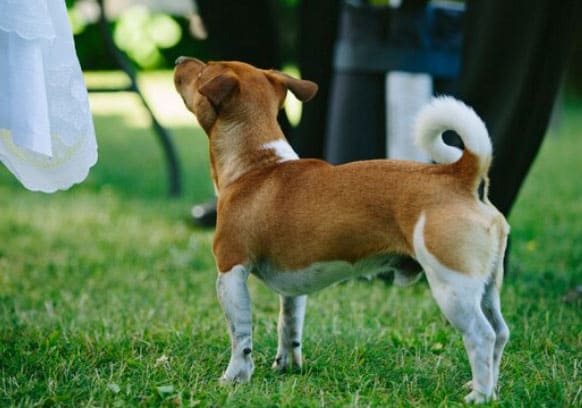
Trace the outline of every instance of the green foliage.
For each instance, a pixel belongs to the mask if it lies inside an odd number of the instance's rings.
[[[87,27],[87,23],[78,10],[74,8],[71,8],[67,11],[73,35],[77,35],[82,33]]]
[[[276,350],[277,297],[254,278],[250,279],[253,301],[256,372],[251,384],[220,387],[216,381],[229,360],[229,349],[226,324],[214,295],[215,271],[211,252],[212,232],[191,228],[187,218],[190,204],[211,197],[206,138],[187,115],[163,116],[173,132],[185,169],[185,198],[168,200],[161,152],[137,99],[127,94],[91,95],[100,149],[100,160],[85,183],[66,192],[49,195],[26,192],[5,169],[0,171],[0,406],[223,406],[230,407],[253,406],[463,406],[461,385],[471,376],[461,339],[443,319],[423,281],[409,289],[397,289],[378,281],[354,281],[321,291],[309,298],[304,341],[305,365],[302,373],[274,374],[269,367]],[[558,407],[581,406],[582,338],[581,303],[565,303],[561,297],[582,280],[582,186],[579,182],[579,158],[582,154],[582,100],[569,100],[560,130],[547,138],[511,217],[513,248],[510,261],[511,266],[502,296],[504,313],[513,333],[502,366],[500,400],[491,406]],[[162,97],[172,89],[170,73],[147,75],[143,84],[156,109],[172,103]],[[98,74],[92,80],[108,81],[110,76]],[[182,112],[180,105],[168,111]]]
[[[159,12],[153,12],[144,5],[136,5],[125,9],[117,19],[109,22],[109,29],[112,33],[115,44],[129,59],[132,63],[142,70],[149,70],[162,67],[171,68],[176,58],[182,55],[192,55],[204,59],[208,59],[208,42],[195,40],[189,33],[189,21],[187,16],[173,16]],[[84,14],[71,0],[69,5],[68,12],[72,30],[75,37],[75,44],[78,57],[84,70],[93,70],[116,69],[120,68],[114,57],[113,53],[107,48],[107,42],[99,25],[95,15],[88,16],[85,10]]]
[[[159,13],[154,14],[145,6],[137,5],[124,10],[117,22],[114,32],[114,41],[119,48],[124,51],[142,68],[151,68],[159,66],[163,64],[163,59],[160,49],[169,48],[174,46],[180,41],[182,34],[181,28],[170,16]]]

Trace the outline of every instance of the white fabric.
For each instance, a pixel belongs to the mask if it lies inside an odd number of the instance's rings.
[[[413,134],[413,125],[414,119],[421,108],[431,100],[433,88],[430,75],[422,73],[410,73],[398,71],[388,72],[385,80],[387,115],[386,140],[387,157],[393,159],[409,160],[425,162],[431,161],[429,156],[415,145]]]
[[[52,192],[65,189],[85,179],[91,166],[97,162],[97,148],[86,88],[75,50],[72,34],[63,0],[0,0],[0,159],[25,187],[34,191]]]

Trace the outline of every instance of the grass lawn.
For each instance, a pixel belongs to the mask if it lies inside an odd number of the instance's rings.
[[[461,339],[440,314],[424,281],[409,289],[394,288],[379,281],[352,281],[317,293],[309,298],[304,340],[304,372],[279,375],[269,369],[276,350],[277,297],[251,276],[250,283],[254,310],[255,374],[251,384],[222,387],[217,382],[229,359],[229,345],[226,324],[215,295],[215,271],[211,252],[212,232],[193,228],[187,220],[191,204],[211,197],[206,139],[174,95],[168,72],[145,76],[146,91],[163,121],[172,129],[182,162],[185,194],[181,199],[168,199],[163,158],[138,100],[129,94],[91,95],[101,158],[86,182],[66,192],[48,195],[25,191],[5,169],[0,167],[0,406],[321,406],[460,406],[465,392],[461,387],[471,376]],[[504,313],[512,333],[502,366],[500,400],[492,406],[557,407],[582,406],[582,303],[564,302],[563,296],[582,281],[582,99],[569,98],[558,129],[547,138],[512,215],[512,250],[509,273],[502,296]],[[111,75],[92,74],[89,80],[106,81]]]

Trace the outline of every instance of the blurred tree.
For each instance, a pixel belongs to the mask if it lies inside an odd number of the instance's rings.
[[[142,4],[138,4],[125,9],[110,22],[116,44],[139,69],[148,69],[171,68],[175,59],[182,55],[194,55],[201,59],[208,59],[212,57],[208,41],[197,40],[191,35],[189,15],[172,15],[165,12],[155,11]],[[105,47],[102,34],[97,23],[98,10],[96,2],[91,0],[66,0],[76,43],[77,52],[84,70],[118,69]],[[281,57],[285,64],[294,64],[296,60],[297,17],[296,17],[299,0],[272,0],[272,4],[281,28]]]
[[[153,13],[146,7],[142,5],[137,5],[124,10],[116,22],[114,32],[114,40],[116,45],[122,50],[141,68],[155,68],[163,66],[165,62],[160,50],[173,47],[179,42],[183,34],[182,28],[173,18],[168,15],[160,13]]]

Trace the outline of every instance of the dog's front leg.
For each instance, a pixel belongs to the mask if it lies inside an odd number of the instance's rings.
[[[221,383],[240,382],[246,382],[250,380],[254,367],[251,355],[252,349],[252,327],[251,304],[247,283],[249,273],[248,269],[241,265],[237,265],[227,272],[219,272],[217,283],[217,292],[219,300],[227,319],[229,333],[231,338],[231,357],[227,368],[221,379]]]
[[[278,326],[278,347],[276,357],[272,367],[277,371],[285,371],[291,363],[295,368],[300,369],[302,365],[302,360],[301,343],[307,296],[289,297],[280,295],[280,310]]]

